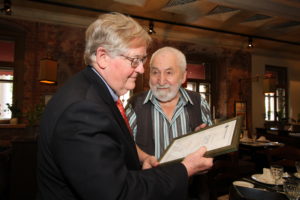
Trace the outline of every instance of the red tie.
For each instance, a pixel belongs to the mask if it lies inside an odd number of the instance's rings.
[[[117,106],[126,124],[130,133],[131,133],[131,128],[129,124],[128,118],[127,118],[125,110],[122,103],[120,99],[119,98],[116,102],[116,106]]]

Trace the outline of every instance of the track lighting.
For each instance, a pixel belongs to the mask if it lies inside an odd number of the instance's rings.
[[[12,14],[11,5],[11,1],[9,0],[4,0],[4,6],[1,10],[1,12],[3,12],[7,15],[11,15]]]
[[[248,39],[248,48],[253,48],[254,47],[252,38],[250,36]]]
[[[156,33],[154,29],[154,25],[153,21],[150,21],[149,24],[149,28],[148,32],[151,36],[151,34],[155,34]]]

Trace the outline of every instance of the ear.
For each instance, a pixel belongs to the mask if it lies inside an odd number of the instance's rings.
[[[109,58],[110,58],[106,51],[103,47],[98,47],[96,51],[96,62],[98,66],[102,69],[105,69],[108,65],[109,67]]]
[[[184,73],[183,72],[182,84],[186,82],[187,73],[186,69]]]

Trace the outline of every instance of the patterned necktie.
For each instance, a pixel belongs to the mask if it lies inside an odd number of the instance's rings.
[[[130,124],[129,126],[129,121],[126,115],[126,113],[122,103],[120,99],[119,98],[116,102],[116,106],[117,106],[126,124],[130,133],[132,134]]]

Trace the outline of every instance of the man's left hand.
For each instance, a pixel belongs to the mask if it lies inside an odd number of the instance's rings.
[[[194,131],[199,131],[201,129],[206,127],[208,125],[206,124],[202,123],[204,124],[200,124],[200,125],[196,127]]]

